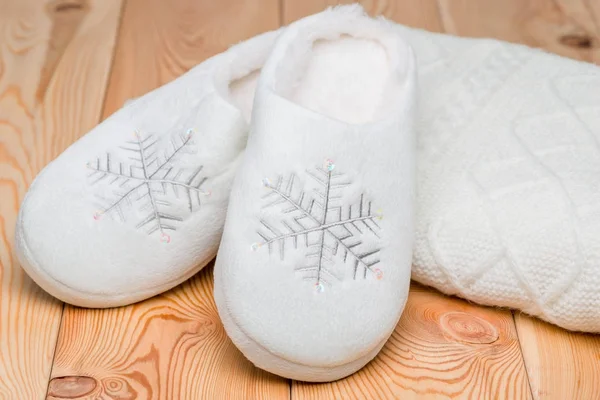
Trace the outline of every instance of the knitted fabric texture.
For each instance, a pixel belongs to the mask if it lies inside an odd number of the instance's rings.
[[[419,139],[417,223],[413,278],[422,283],[481,304],[515,308],[571,330],[600,332],[600,137],[600,69],[594,65],[571,60],[526,47],[492,40],[464,39],[398,27],[415,50],[419,65],[420,109],[416,132]]]

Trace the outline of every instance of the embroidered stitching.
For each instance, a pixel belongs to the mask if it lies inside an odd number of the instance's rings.
[[[95,185],[108,178],[113,178],[108,184],[113,190],[112,196],[108,198],[98,195],[102,202],[109,204],[94,214],[94,218],[98,219],[105,214],[116,215],[123,223],[127,220],[122,206],[127,205],[142,213],[140,221],[135,225],[136,229],[145,229],[149,235],[158,231],[162,242],[170,242],[170,236],[164,231],[176,229],[176,223],[184,221],[183,216],[168,209],[175,205],[169,199],[169,187],[177,200],[181,190],[186,197],[187,205],[190,213],[201,207],[201,195],[211,195],[200,188],[208,178],[200,176],[203,166],[199,166],[187,175],[185,169],[173,166],[176,158],[186,151],[191,151],[193,130],[188,130],[186,134],[175,135],[170,141],[171,149],[166,149],[161,156],[158,146],[159,139],[152,135],[142,137],[139,132],[135,131],[135,140],[128,141],[119,148],[129,153],[131,164],[111,162],[111,152],[86,165],[92,171],[88,177],[95,178],[90,185]]]
[[[314,280],[317,291],[322,292],[324,288],[323,283],[331,285],[330,279],[341,280],[333,269],[335,262],[334,257],[338,255],[345,265],[348,259],[352,260],[353,280],[362,272],[362,278],[367,278],[367,272],[373,273],[378,280],[383,276],[382,270],[373,267],[381,261],[378,255],[382,249],[364,243],[361,236],[368,234],[378,239],[380,227],[375,220],[382,218],[381,213],[372,213],[372,201],[365,201],[365,194],[361,194],[359,204],[341,205],[336,204],[342,197],[342,190],[350,184],[341,173],[333,172],[335,166],[331,160],[327,160],[324,167],[305,171],[317,184],[320,188],[314,190],[315,195],[312,199],[303,188],[294,196],[296,175],[292,173],[285,181],[281,175],[275,184],[265,177],[262,184],[271,191],[262,198],[271,201],[262,208],[280,207],[283,218],[280,223],[285,231],[280,230],[272,223],[264,219],[260,220],[261,228],[256,232],[263,240],[252,245],[254,252],[266,244],[271,255],[274,244],[278,245],[281,261],[285,258],[286,241],[292,240],[294,248],[298,249],[298,238],[304,237],[304,245],[308,250],[305,256],[309,263],[295,269],[303,274],[305,280]]]

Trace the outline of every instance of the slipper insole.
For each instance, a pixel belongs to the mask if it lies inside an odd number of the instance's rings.
[[[386,85],[392,72],[392,68],[388,59],[386,51],[382,45],[373,40],[353,38],[346,35],[334,40],[319,40],[313,43],[311,55],[305,70],[303,74],[289,95],[291,100],[304,107],[328,116],[345,122],[358,124],[370,121],[376,116],[382,103]]]

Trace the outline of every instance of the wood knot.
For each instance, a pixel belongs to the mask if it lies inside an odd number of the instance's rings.
[[[594,43],[592,39],[589,35],[585,34],[566,34],[559,38],[560,43],[566,46],[577,48],[585,49],[589,49],[593,47]]]
[[[60,399],[76,399],[87,395],[96,389],[97,385],[96,380],[90,377],[82,376],[67,376],[63,377],[58,377],[51,380],[48,389],[48,397],[52,397]]]
[[[445,333],[457,341],[468,343],[483,344],[489,344],[495,342],[499,337],[497,329],[491,323],[484,319],[464,312],[450,312],[443,314],[440,318],[440,324]]]
[[[71,0],[69,1],[58,1],[54,2],[51,6],[51,11],[58,13],[63,13],[73,11],[79,11],[83,10],[87,8],[87,1],[77,0]]]
[[[121,392],[126,388],[126,384],[122,379],[114,378],[108,378],[103,381],[103,385],[108,393],[117,393]]]
[[[104,390],[108,397],[112,399],[127,400],[132,400],[136,399],[141,398],[138,394],[127,381],[127,380],[120,377],[109,377],[102,380],[102,386]]]
[[[193,323],[190,327],[190,333],[191,333],[200,338],[208,337],[208,336],[212,335],[219,330],[219,324],[215,321],[207,319],[202,319]]]

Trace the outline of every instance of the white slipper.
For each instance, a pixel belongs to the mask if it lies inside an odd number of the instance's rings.
[[[40,173],[31,186],[21,207],[16,228],[16,250],[23,269],[46,291],[65,302],[88,307],[106,307],[123,305],[141,300],[169,289],[193,275],[215,256],[222,230],[231,183],[240,155],[246,144],[247,126],[256,77],[278,33],[273,32],[256,37],[206,61],[176,80],[129,103],[71,146]]]
[[[417,222],[413,279],[450,294],[455,294],[478,303],[519,309],[570,330],[600,332],[600,113],[600,68],[522,46],[491,40],[464,39],[400,27],[400,32],[414,48],[418,60],[420,91],[418,130],[419,137]]]
[[[412,127],[415,89],[415,69],[412,51],[397,35],[390,24],[365,17],[361,7],[335,8],[304,19],[289,26],[279,38],[261,74],[257,89],[251,132],[245,157],[234,183],[224,233],[215,268],[215,299],[227,333],[247,358],[260,368],[290,378],[309,381],[329,381],[343,377],[359,369],[377,354],[395,327],[407,298],[412,254],[415,140]]]

